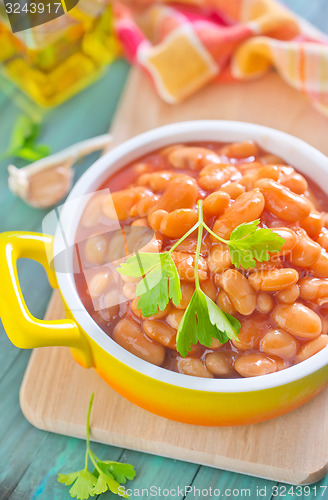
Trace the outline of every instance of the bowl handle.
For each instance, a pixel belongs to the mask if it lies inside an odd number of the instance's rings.
[[[50,283],[53,288],[58,287],[55,271],[50,268],[48,256],[52,255],[53,237],[37,233],[19,232],[8,232],[0,234],[0,274],[1,278],[0,299],[0,316],[4,327],[10,339],[17,347],[26,349],[47,346],[69,346],[81,354],[85,361],[89,358],[89,362],[82,363],[91,366],[91,360],[89,356],[87,343],[76,322],[69,319],[47,321],[38,319],[32,315],[28,309],[22,293],[17,274],[17,258],[29,258],[38,262],[45,268]]]

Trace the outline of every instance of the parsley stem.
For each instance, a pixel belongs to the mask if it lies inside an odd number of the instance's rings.
[[[93,403],[94,398],[94,394],[93,392],[90,398],[88,410],[87,416],[86,427],[86,435],[87,445],[89,445],[90,441],[90,421],[91,411]]]
[[[88,468],[88,461],[89,455],[91,459],[90,439],[90,421],[91,411],[93,403],[94,397],[94,393],[92,393],[89,403],[87,416],[86,427],[86,446],[85,465],[85,470],[89,469]]]
[[[168,252],[171,256],[172,253],[178,245],[179,245],[191,234],[199,227],[200,222],[198,221],[195,225],[178,240],[171,248]]]
[[[202,222],[203,227],[214,237],[218,240],[225,244],[229,245],[229,240],[226,240],[220,237],[209,228],[206,223]]]
[[[198,200],[198,207],[199,215],[197,244],[195,256],[195,264],[194,262],[195,270],[195,281],[196,289],[197,291],[200,287],[198,269],[198,264],[200,253],[202,241],[203,229],[203,209],[202,200]]]

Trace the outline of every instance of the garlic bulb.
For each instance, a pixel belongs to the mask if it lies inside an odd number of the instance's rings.
[[[77,160],[89,153],[107,148],[112,139],[108,133],[76,144],[60,152],[37,161],[25,167],[19,169],[12,165],[8,166],[9,177],[8,184],[11,191],[30,205],[39,208],[49,208],[61,201],[67,195],[71,188],[74,174],[72,167]]]

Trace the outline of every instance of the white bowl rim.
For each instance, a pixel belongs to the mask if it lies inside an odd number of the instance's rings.
[[[110,168],[115,168],[115,164],[122,161],[122,165],[117,170],[131,161],[140,157],[145,153],[166,145],[182,142],[207,141],[229,142],[253,139],[269,152],[279,155],[301,171],[306,171],[310,162],[312,168],[320,174],[328,174],[328,159],[316,149],[298,138],[268,127],[244,122],[217,120],[197,120],[170,124],[148,131],[119,145],[96,161],[81,177],[71,192],[62,209],[60,219],[64,221],[67,234],[75,235],[76,227],[85,204],[81,204],[78,215],[70,209],[69,202],[95,190],[111,175]],[[328,349],[326,348],[301,363],[275,373],[251,378],[225,379],[209,379],[180,374],[151,364],[137,357],[124,349],[108,336],[96,323],[85,309],[78,295],[72,273],[61,273],[56,271],[59,288],[68,307],[79,325],[97,344],[115,358],[129,367],[157,381],[186,389],[217,393],[251,392],[268,389],[288,384],[308,376],[324,367],[328,362]],[[59,241],[61,230],[58,223],[54,243],[54,256],[60,251],[61,245]],[[68,262],[71,270],[72,251],[68,251]]]

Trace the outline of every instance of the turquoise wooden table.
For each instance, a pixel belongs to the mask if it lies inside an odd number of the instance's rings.
[[[1,327],[0,334],[0,500],[58,500],[70,498],[67,487],[57,483],[57,473],[76,470],[82,466],[84,457],[84,442],[79,440],[37,430],[26,421],[21,412],[18,397],[21,382],[31,351],[22,351],[12,345]],[[314,486],[298,488],[246,476],[102,445],[94,445],[97,455],[134,464],[137,472],[137,479],[130,486],[140,491],[139,496],[148,497],[154,490],[145,491],[152,486],[157,488],[157,495],[163,497],[189,500],[201,498],[207,494],[208,498],[293,498],[328,498],[328,476]],[[122,60],[117,60],[107,71],[101,79],[92,86],[45,116],[41,141],[50,145],[53,153],[73,143],[108,131],[115,110],[129,69],[128,64]],[[6,163],[2,162],[0,166],[0,231],[15,230],[41,231],[41,222],[46,212],[28,207],[8,191]],[[43,317],[51,292],[44,272],[39,265],[30,261],[21,261],[19,271],[23,292],[28,290],[27,303],[33,313],[39,317]],[[287,5],[321,29],[328,32],[328,0],[283,0]],[[0,153],[5,150],[16,118],[21,112],[14,103],[10,88],[0,88]],[[91,155],[77,166],[75,181],[90,166],[97,156]],[[110,494],[103,494],[103,500],[115,497]],[[165,488],[174,489],[169,495]]]

